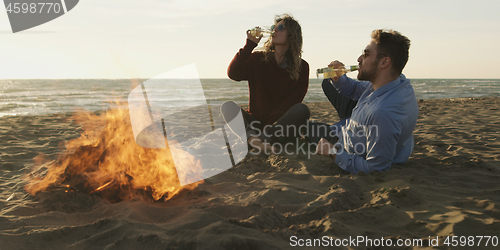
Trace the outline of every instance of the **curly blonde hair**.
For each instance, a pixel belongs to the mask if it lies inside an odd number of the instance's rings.
[[[301,69],[301,65],[302,43],[303,43],[301,27],[300,24],[289,14],[288,13],[281,15],[277,15],[275,18],[275,24],[283,20],[287,31],[287,41],[289,45],[288,49],[284,55],[284,62],[286,62],[286,69],[291,79],[295,80],[299,80],[299,73]],[[268,62],[274,58],[274,51],[275,47],[272,43],[272,36],[265,42],[261,51],[264,53],[263,61]]]

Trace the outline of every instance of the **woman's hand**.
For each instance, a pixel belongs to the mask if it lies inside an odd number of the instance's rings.
[[[257,44],[259,43],[263,36],[264,35],[260,32],[261,33],[256,36],[252,36],[251,34],[251,30],[248,30],[246,31],[247,35],[247,39],[248,39],[256,43]],[[256,28],[260,29],[260,27],[256,27]]]

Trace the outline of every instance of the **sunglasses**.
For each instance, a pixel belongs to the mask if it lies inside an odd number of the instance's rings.
[[[277,25],[272,25],[270,28],[271,31],[275,31],[276,28],[276,31],[281,31],[285,29],[285,25],[283,24],[278,24],[280,25],[275,26]]]
[[[366,50],[362,50],[362,54],[361,55],[363,59],[367,58],[370,54],[370,52],[369,51],[365,49]],[[385,54],[377,53],[377,56],[384,57],[388,56]]]

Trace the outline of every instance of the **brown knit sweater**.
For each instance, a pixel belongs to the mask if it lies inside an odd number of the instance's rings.
[[[304,59],[302,61],[299,79],[296,81],[290,78],[289,74],[285,68],[280,67],[274,59],[271,60],[267,63],[263,61],[264,54],[261,52],[251,52],[258,45],[254,42],[247,39],[245,46],[239,50],[231,62],[228,68],[228,75],[230,79],[237,81],[248,80],[250,97],[249,98],[249,108],[247,111],[257,119],[266,124],[271,124],[275,122],[289,110],[294,104],[301,103],[307,92],[309,79],[309,65]]]

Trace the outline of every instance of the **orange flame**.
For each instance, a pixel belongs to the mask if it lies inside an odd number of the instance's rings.
[[[83,131],[80,137],[69,141],[65,145],[67,150],[54,161],[48,162],[42,165],[38,164],[38,168],[48,168],[43,178],[32,172],[33,179],[25,186],[25,190],[32,195],[51,188],[61,188],[67,191],[76,191],[98,194],[109,201],[118,201],[131,199],[141,195],[147,195],[156,201],[169,199],[185,189],[191,190],[197,187],[203,181],[180,187],[178,176],[171,153],[169,148],[160,149],[140,147],[136,144],[130,121],[128,109],[110,109],[100,116],[89,112],[78,112],[72,118],[75,122],[81,124]],[[197,169],[201,169],[200,162],[186,152],[182,162]]]

